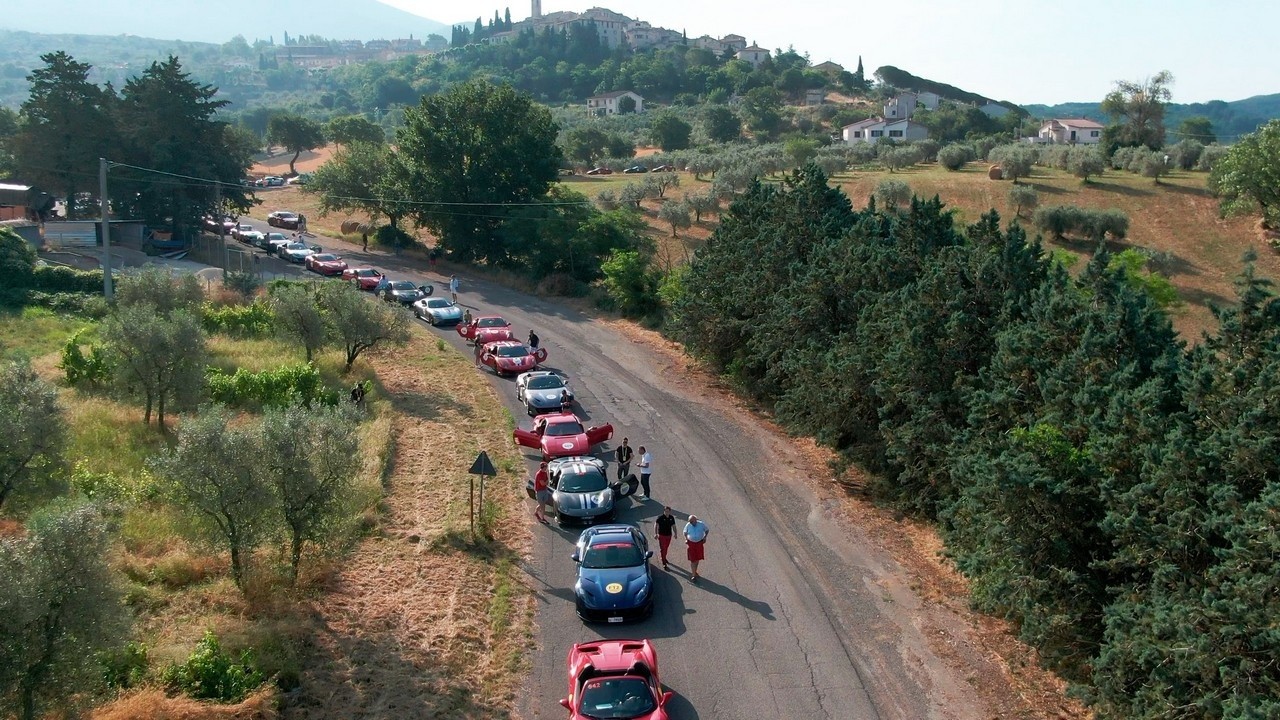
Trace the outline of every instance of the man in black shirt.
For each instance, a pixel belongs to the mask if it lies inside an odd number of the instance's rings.
[[[615,457],[617,464],[617,478],[620,480],[625,479],[629,472],[629,467],[633,457],[633,451],[628,443],[628,439],[624,438],[621,445],[615,450]]]
[[[674,534],[674,526],[677,519],[673,516],[671,507],[664,507],[663,513],[654,519],[655,533],[659,542],[661,562],[664,570],[669,570],[667,556],[670,543]]]

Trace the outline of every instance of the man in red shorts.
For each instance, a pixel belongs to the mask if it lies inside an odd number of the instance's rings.
[[[700,563],[704,558],[704,546],[710,531],[707,524],[699,520],[696,515],[690,515],[688,522],[684,528],[683,533],[687,543],[687,554],[691,567],[691,581],[696,583],[699,578],[698,569]]]
[[[662,514],[654,519],[655,533],[658,540],[662,565],[664,570],[669,570],[668,561],[668,550],[674,535],[674,527],[676,520],[672,513],[672,509],[668,505]]]

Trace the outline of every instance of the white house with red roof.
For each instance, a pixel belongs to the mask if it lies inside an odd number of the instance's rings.
[[[1069,118],[1065,119],[1050,119],[1044,122],[1039,130],[1038,137],[1039,142],[1058,144],[1098,144],[1101,140],[1103,125],[1095,121],[1084,118]]]

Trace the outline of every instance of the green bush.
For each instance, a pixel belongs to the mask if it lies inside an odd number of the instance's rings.
[[[87,271],[67,267],[46,265],[36,267],[32,277],[32,289],[48,293],[68,293],[101,294],[103,290],[103,274],[101,270]]]
[[[243,651],[237,661],[225,652],[212,631],[207,630],[186,662],[169,666],[163,673],[163,680],[170,690],[180,692],[196,699],[217,701],[227,703],[239,702],[265,681],[262,674],[255,669],[253,653],[249,650]]]
[[[90,345],[88,355],[81,350],[83,329],[69,338],[63,347],[59,367],[64,371],[68,384],[74,387],[85,383],[97,385],[109,377],[111,369],[108,355],[101,349]]]
[[[134,642],[129,642],[121,648],[111,651],[102,653],[98,656],[102,669],[102,677],[104,686],[111,689],[127,689],[140,685],[146,677],[149,661],[148,652],[144,645]]]
[[[302,363],[259,372],[251,372],[241,368],[230,376],[215,368],[208,370],[207,385],[210,399],[215,402],[234,407],[283,407],[298,401],[309,407],[314,403],[336,405],[338,401],[337,392],[325,387],[318,370],[313,365]]]
[[[602,282],[605,293],[605,300],[602,304],[608,309],[614,309],[630,317],[642,317],[654,311],[659,305],[657,294],[657,278],[650,268],[649,257],[634,251],[614,251],[601,266],[604,277]]]
[[[28,290],[21,304],[46,308],[59,313],[97,319],[105,318],[110,313],[110,306],[106,299],[100,294],[91,294],[67,292],[45,292],[37,290]]]
[[[211,334],[217,333],[240,337],[264,337],[270,335],[273,331],[274,314],[266,303],[256,301],[252,304],[240,306],[225,306],[219,307],[206,303],[202,310],[202,325],[205,331]]]
[[[952,171],[957,171],[967,163],[973,159],[971,149],[967,146],[962,144],[954,143],[941,148],[937,154],[937,161],[946,169]]]
[[[223,279],[223,286],[237,293],[246,298],[251,298],[258,290],[262,285],[260,277],[252,272],[243,272],[231,271],[226,273]]]

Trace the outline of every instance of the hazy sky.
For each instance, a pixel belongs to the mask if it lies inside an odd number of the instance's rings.
[[[738,34],[768,49],[792,47],[815,63],[830,59],[852,70],[861,54],[868,74],[883,65],[893,65],[914,74],[998,99],[1024,104],[1100,100],[1118,79],[1140,80],[1166,68],[1174,74],[1173,101],[1181,103],[1227,100],[1280,92],[1280,57],[1275,36],[1280,23],[1280,2],[1269,0],[1068,0],[1053,2],[1030,0],[887,0],[872,3],[844,0],[543,0],[543,12],[605,7],[661,27],[687,31],[688,36]],[[515,21],[530,15],[530,0],[512,4],[506,0],[379,0],[385,3],[447,24],[489,17],[509,6]]]

